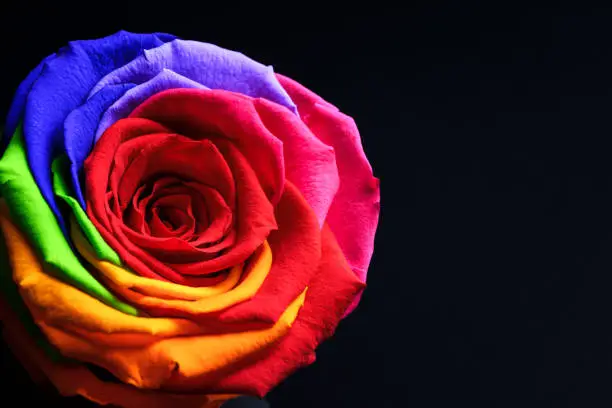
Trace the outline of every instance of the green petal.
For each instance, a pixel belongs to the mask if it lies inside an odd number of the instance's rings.
[[[54,361],[58,362],[64,359],[58,350],[50,344],[44,335],[34,321],[29,311],[21,297],[17,286],[12,279],[11,266],[8,258],[7,249],[5,243],[4,236],[0,231],[0,293],[5,301],[9,305],[12,312],[16,314],[25,329],[35,342],[45,353],[49,357]]]
[[[55,194],[59,197],[63,199],[70,208],[78,223],[84,235],[92,246],[98,258],[112,263],[121,267],[121,261],[118,255],[104,240],[99,232],[95,227],[79,203],[74,197],[71,189],[67,181],[69,177],[68,174],[68,162],[66,156],[62,156],[55,159],[52,164],[53,178],[53,186]]]
[[[46,270],[65,282],[74,286],[116,309],[128,314],[137,315],[138,311],[132,306],[121,301],[91,275],[87,269],[81,264],[59,226],[55,217],[36,184],[29,168],[26,154],[21,124],[17,130],[0,162],[0,192],[8,204],[12,219],[26,235],[42,260]]]

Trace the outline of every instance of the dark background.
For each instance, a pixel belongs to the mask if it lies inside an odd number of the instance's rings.
[[[610,406],[612,385],[612,143],[612,11],[605,9],[528,9],[470,6],[463,2],[422,2],[401,11],[354,7],[341,14],[303,2],[277,9],[262,2],[247,8],[232,3],[233,13],[205,8],[181,8],[173,1],[135,9],[117,8],[91,12],[85,2],[70,15],[55,2],[41,8],[4,3],[0,6],[1,82],[0,113],[7,110],[15,88],[38,61],[70,40],[101,37],[122,29],[139,32],[163,31],[240,51],[303,83],[355,118],[361,130],[364,145],[382,189],[382,212],[367,290],[359,309],[339,326],[336,336],[321,346],[317,363],[296,374],[268,395],[273,407],[435,407],[458,406],[509,407],[591,407]],[[37,394],[5,351],[1,399],[25,398],[26,402],[86,407],[79,399],[57,401]],[[255,6],[277,14],[259,19]]]

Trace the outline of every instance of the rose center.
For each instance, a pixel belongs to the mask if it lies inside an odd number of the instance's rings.
[[[156,209],[155,208],[158,217],[161,221],[169,230],[174,231],[186,226],[188,222],[188,218],[187,214],[183,211],[179,209],[170,207],[161,207]]]

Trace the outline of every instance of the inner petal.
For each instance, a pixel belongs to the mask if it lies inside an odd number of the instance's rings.
[[[152,183],[147,183],[139,186],[132,198],[130,204],[123,213],[123,219],[126,225],[136,231],[146,235],[150,235],[150,229],[146,217],[147,212],[150,207],[149,202],[157,197],[158,198],[170,194],[179,194],[186,190],[181,184],[179,179],[172,177],[162,177],[157,179]]]
[[[154,181],[146,181],[144,185],[138,187],[124,214],[125,224],[130,229],[125,231],[132,240],[148,250],[162,261],[171,256],[173,262],[188,262],[203,261],[219,255],[220,251],[230,247],[237,241],[234,229],[232,210],[221,192],[209,185],[196,181],[187,181],[175,176],[162,176]],[[171,255],[169,248],[176,253]]]
[[[146,137],[139,138],[141,143],[138,149],[133,146],[117,152],[117,156],[125,155],[124,159],[115,158],[116,171],[125,165],[125,170],[117,177],[115,186],[111,177],[111,190],[115,191],[117,201],[122,211],[129,205],[132,198],[139,186],[155,179],[166,176],[172,176],[184,181],[196,181],[210,186],[221,192],[226,201],[232,205],[235,199],[235,193],[234,180],[230,169],[221,154],[213,143],[208,140],[195,141],[180,135],[168,134],[161,138],[155,137],[150,140]]]
[[[173,231],[182,233],[194,229],[195,225],[195,220],[188,215],[185,211],[177,208],[169,207],[162,207],[158,210],[160,219]]]
[[[113,193],[115,201],[118,204],[114,211],[119,216],[129,203],[125,202],[120,202],[118,195],[119,185],[122,180],[126,169],[144,150],[148,146],[156,145],[162,143],[171,133],[153,133],[131,139],[124,142],[119,145],[115,153],[111,163],[111,167],[109,179],[109,190]]]
[[[186,182],[175,177],[161,177],[153,182],[140,186],[132,198],[131,204],[124,213],[124,221],[131,229],[144,235],[149,235],[161,238],[168,237],[176,237],[190,242],[195,246],[210,254],[217,252],[230,246],[235,242],[235,234],[232,230],[233,226],[233,218],[232,211],[219,191],[207,185],[192,181]],[[163,220],[160,211],[162,206],[169,212],[173,220]],[[178,230],[180,224],[188,225]],[[180,209],[180,213],[176,212],[173,207]],[[168,221],[175,225],[168,225]]]
[[[229,232],[233,225],[233,218],[231,209],[218,191],[208,186],[198,183],[185,183],[196,192],[192,196],[194,206],[197,210],[195,215],[199,222],[201,215],[205,211],[207,215],[207,223],[198,222],[192,241],[191,239],[192,244],[200,248],[206,248],[222,240]]]
[[[150,223],[151,235],[159,237],[177,237],[182,238],[189,230],[189,225],[185,224],[176,224],[172,221],[169,221],[167,213],[172,210],[180,212],[180,210],[172,209],[163,209],[155,208],[152,212],[153,214]]]
[[[105,189],[109,188],[116,198],[115,206],[124,209],[119,217],[108,211],[99,205],[95,206],[95,213],[109,226],[103,231],[128,265],[138,272],[153,276],[157,275],[176,282],[190,282],[202,276],[218,272],[247,259],[276,226],[272,204],[256,172],[239,149],[235,147],[233,142],[221,136],[216,137],[213,144],[205,140],[194,140],[168,132],[164,139],[142,146],[137,155],[130,157],[122,174],[117,167],[110,172],[117,175],[116,191],[108,184],[112,176],[103,181]],[[195,182],[211,187],[219,193],[224,200],[208,199],[197,200],[192,194],[192,206],[196,222],[203,209],[211,212],[207,230],[218,231],[217,237],[222,237],[222,242],[203,242],[200,224],[196,224],[196,234],[204,247],[194,246],[192,242],[175,237],[161,238],[145,235],[122,222],[123,213],[134,201],[134,196],[140,187],[156,179],[169,176],[176,177],[184,183]],[[132,133],[141,138],[140,127],[145,119],[132,118],[119,122],[105,134],[127,140]],[[111,167],[104,159],[110,161],[119,153],[117,148],[111,154],[91,156],[91,168],[96,170],[95,159],[100,158],[101,164]],[[236,240],[228,250],[211,257],[209,250],[220,244],[224,244],[227,240]],[[219,217],[211,215],[213,212],[228,215]],[[143,190],[140,194],[143,198],[148,194]],[[205,130],[197,135],[208,135]],[[218,203],[218,211],[212,207]],[[134,126],[135,130],[131,131],[129,126]],[[240,197],[239,203],[234,199]],[[105,136],[99,141],[104,142]]]
[[[164,196],[156,199],[152,202],[151,207],[147,214],[148,222],[152,236],[163,237],[177,237],[183,239],[189,239],[191,235],[195,232],[196,223],[193,216],[191,195],[187,194],[174,194]]]

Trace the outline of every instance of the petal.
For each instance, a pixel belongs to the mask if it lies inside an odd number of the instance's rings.
[[[340,179],[340,186],[327,216],[326,221],[335,235],[353,271],[359,279],[365,282],[368,268],[373,251],[374,239],[380,211],[380,195],[378,179],[373,176],[371,167],[364,152],[359,133],[353,119],[339,112],[336,108],[296,82],[281,75],[276,76],[298,106],[301,118],[322,142],[334,148]]]
[[[175,40],[160,47],[145,51],[143,55],[129,63],[115,70],[99,81],[91,91],[90,96],[104,87],[115,84],[128,83],[140,84],[153,78],[164,69],[168,69],[212,89],[222,89],[250,96],[265,98],[295,111],[295,106],[276,78],[271,67],[267,67],[237,52],[224,49],[211,44],[193,41]]]
[[[153,202],[151,212],[151,235],[162,238],[175,237],[185,241],[185,234],[190,231],[189,239],[195,230],[195,219],[188,213],[193,213],[191,196],[187,193],[182,194],[167,195],[157,199]]]
[[[75,223],[71,223],[71,236],[79,253],[92,265],[96,268],[111,287],[115,288],[124,297],[135,304],[141,300],[150,297],[157,297],[161,303],[170,300],[187,300],[192,301],[210,298],[223,294],[234,288],[239,281],[243,272],[242,264],[233,267],[228,274],[226,279],[215,285],[196,288],[144,277],[135,274],[128,270],[98,258],[90,244]],[[268,274],[265,264],[257,268],[264,277]]]
[[[171,391],[192,390],[202,377],[217,376],[219,370],[238,365],[248,358],[259,354],[288,333],[305,298],[305,291],[288,308],[276,324],[268,328],[223,333],[173,337],[160,340],[154,343],[137,347],[114,346],[110,344],[102,344],[83,337],[83,333],[62,329],[39,322],[41,328],[55,345],[68,357],[100,366],[109,371],[121,381],[139,388],[150,389],[162,389]],[[209,390],[200,388],[202,393]]]
[[[114,123],[120,119],[127,117],[133,110],[148,98],[164,90],[176,88],[185,88],[208,89],[207,87],[191,79],[185,77],[169,69],[164,68],[156,75],[152,78],[138,85],[124,93],[121,97],[117,98],[111,106],[105,111],[100,120],[95,135],[96,142],[108,128]],[[109,85],[111,88],[118,85]]]
[[[322,232],[322,256],[316,273],[309,283],[309,288],[304,305],[289,334],[282,339],[258,359],[254,359],[245,366],[224,376],[201,378],[197,386],[208,389],[225,390],[263,397],[272,388],[297,369],[315,361],[315,348],[325,339],[332,335],[349,306],[362,291],[365,285],[355,277],[345,259],[331,230],[326,225]]]
[[[163,245],[172,244],[172,251],[167,251],[166,256],[177,256],[176,251],[182,248],[180,255],[184,258],[179,262],[169,264],[161,262],[149,253],[156,248],[149,246],[156,240],[150,237],[146,243],[122,223],[122,218],[118,217],[106,208],[106,190],[113,159],[117,155],[114,171],[126,166],[125,178],[130,167],[127,163],[130,159],[120,160],[124,155],[115,154],[131,140],[157,131],[166,128],[149,120],[136,118],[129,118],[118,122],[109,129],[96,145],[92,155],[86,160],[85,168],[88,191],[88,213],[104,238],[130,267],[144,276],[167,279],[180,284],[197,285],[206,282],[194,277],[187,277],[183,275],[204,275],[220,271],[246,260],[265,239],[271,230],[276,227],[272,205],[264,194],[255,174],[244,156],[229,142],[219,137],[215,144],[229,165],[236,182],[236,195],[241,197],[235,215],[236,231],[235,244],[221,255],[205,262],[189,263],[192,249],[176,241],[165,240]],[[179,155],[182,162],[194,163],[198,166],[185,166],[169,165],[166,170],[170,172],[183,172],[180,176],[193,179],[206,172],[205,168],[198,170],[200,165],[206,167],[206,163],[195,157],[186,160],[185,156],[193,153],[193,149],[187,149]],[[125,188],[127,192],[116,198],[127,205],[137,183],[133,183]],[[222,191],[224,185],[216,178],[207,182]],[[164,166],[171,161],[165,159],[156,166]],[[111,181],[118,177],[110,174]],[[208,94],[213,91],[197,91]],[[128,151],[139,152],[135,148]],[[222,193],[226,198],[230,193]],[[207,135],[206,131],[197,133]],[[144,249],[140,245],[148,245]],[[134,241],[138,240],[138,246]]]
[[[180,334],[201,333],[202,328],[189,320],[139,317],[126,314],[104,304],[76,288],[66,284],[44,272],[39,261],[23,235],[9,218],[6,205],[0,211],[0,225],[4,234],[15,283],[19,288],[22,298],[32,313],[35,321],[39,324],[43,322],[61,326],[67,324],[92,332],[109,333],[126,333],[141,334],[150,341],[160,338]]]
[[[67,357],[98,365],[108,370],[123,382],[142,388],[180,389],[204,376],[213,375],[219,369],[234,365],[268,347],[286,334],[296,318],[305,298],[305,291],[292,302],[275,324],[260,329],[242,330],[237,326],[230,331],[215,332],[206,327],[184,319],[137,317],[123,314],[72,287],[44,273],[35,255],[23,236],[4,212],[0,217],[0,224],[5,235],[14,278],[26,303],[38,325],[53,344]]]
[[[269,273],[272,262],[272,253],[267,241],[258,249],[243,272],[242,265],[234,266],[223,280],[213,286],[194,288],[150,279],[137,276],[121,268],[103,261],[98,260],[92,252],[91,247],[82,236],[77,228],[72,228],[73,237],[79,251],[91,264],[95,266],[106,279],[110,286],[129,301],[147,311],[153,316],[197,317],[203,314],[213,314],[250,299],[258,292]],[[213,315],[206,323],[206,327],[232,327],[234,323],[227,324],[221,321],[216,322]],[[246,326],[261,327],[263,322],[247,322]]]
[[[2,140],[2,150],[4,150],[17,128],[22,119],[28,95],[34,82],[38,79],[46,63],[57,57],[55,53],[48,56],[39,63],[18,86],[9,109],[4,129],[4,136]]]
[[[286,176],[300,191],[317,216],[320,226],[324,223],[330,206],[338,189],[339,181],[334,149],[320,141],[297,116],[288,114],[284,108],[280,106],[263,99],[255,100],[255,106],[262,121],[269,131],[277,137],[283,144],[283,149]]]
[[[221,193],[226,200],[232,204],[235,200],[235,193],[234,178],[231,170],[226,161],[215,145],[210,140],[193,140],[183,136],[170,134],[155,134],[156,138],[148,137],[139,137],[134,141],[142,141],[147,144],[138,151],[138,155],[124,168],[117,166],[112,170],[112,175],[121,179],[116,186],[111,186],[112,189],[117,189],[117,197],[121,210],[127,208],[137,188],[148,180],[154,180],[158,177],[170,175],[188,182],[193,181],[210,186]],[[115,160],[123,154],[119,148]]]
[[[125,84],[112,87],[108,87],[97,93],[82,105],[74,110],[69,114],[64,122],[64,133],[66,152],[71,164],[72,186],[81,205],[85,207],[84,199],[80,181],[80,172],[82,165],[94,143],[94,133],[101,115],[108,107],[114,101],[127,90],[134,86],[130,84]]]
[[[135,120],[131,121],[121,121],[113,128],[115,133],[114,137],[103,138],[96,144],[96,148],[85,162],[85,172],[87,192],[87,212],[92,223],[102,236],[105,241],[125,260],[125,251],[122,246],[112,232],[111,215],[107,210],[106,192],[109,180],[109,176],[115,154],[117,150],[124,141],[144,135],[168,132],[168,129],[154,122],[145,120]],[[142,274],[149,272],[149,276],[160,279],[164,279],[150,270],[134,256],[133,263],[139,265]],[[87,171],[89,165],[94,171]]]
[[[45,263],[45,267],[52,271],[66,281],[95,297],[127,313],[134,314],[138,313],[134,308],[118,299],[102,285],[82,266],[62,232],[56,219],[45,201],[36,185],[28,167],[21,129],[18,128],[0,162],[0,191],[15,220],[26,233]]]
[[[309,283],[318,270],[318,261],[321,256],[321,246],[320,229],[315,214],[296,188],[289,183],[284,190],[284,194],[275,211],[275,215],[279,229],[271,233],[268,239],[273,260],[269,273],[255,276],[247,275],[257,286],[257,290],[241,296],[240,301],[229,303],[223,308],[211,308],[198,302],[180,302],[164,297],[160,299],[141,298],[133,303],[154,315],[167,316],[182,316],[211,325],[274,323],[290,304]],[[133,301],[133,297],[128,298]]]
[[[282,142],[269,131],[262,122],[254,105],[254,99],[239,94],[216,90],[206,91],[190,89],[175,89],[162,92],[150,98],[131,113],[130,118],[144,118],[157,122],[176,133],[196,139],[206,138],[231,140],[244,156],[255,172],[264,191],[274,205],[281,196],[285,173]]]
[[[69,165],[66,157],[60,157],[55,159],[52,165],[54,190],[57,196],[61,198],[67,204],[85,235],[92,244],[98,257],[101,259],[120,265],[121,262],[116,252],[105,242],[100,234],[88,218],[86,213],[77,201],[73,196],[68,183]]]
[[[340,186],[326,220],[336,235],[349,263],[356,272],[363,272],[357,276],[365,282],[367,269],[372,255],[374,238],[380,210],[380,203],[379,182],[372,174],[372,170],[362,149],[357,129],[353,120],[348,117],[321,105],[314,107],[306,121],[313,131],[326,142],[335,146],[341,182]]]
[[[209,246],[216,242],[220,243],[226,239],[235,241],[235,233],[233,240],[227,235],[232,232],[233,217],[232,210],[228,205],[221,194],[216,190],[207,186],[195,183],[189,183],[193,190],[200,192],[196,196],[194,193],[194,201],[201,205],[205,205],[209,223],[198,222],[197,231],[192,240],[192,244],[200,247]],[[195,214],[201,213],[201,210]]]
[[[116,68],[124,65],[135,58],[146,48],[159,47],[163,42],[174,38],[167,35],[145,34],[133,34],[122,31],[113,35],[96,40],[76,41],[61,49],[54,58],[46,61],[36,81],[32,85],[25,104],[23,127],[27,150],[28,162],[35,180],[48,204],[58,219],[65,233],[65,227],[55,201],[52,188],[50,168],[53,157],[64,148],[63,125],[68,114],[84,102],[89,92],[99,79]]]
[[[119,406],[126,408],[173,408],[177,406],[187,408],[219,408],[223,402],[236,396],[232,394],[219,394],[205,395],[189,393],[185,394],[180,394],[165,392],[152,392],[138,389],[129,385],[112,382],[105,382],[97,377],[83,365],[73,363],[65,363],[52,359],[45,355],[37,345],[28,335],[19,319],[5,303],[0,298],[0,319],[4,326],[3,334],[6,342],[12,351],[26,368],[32,378],[47,377],[62,396],[82,396],[100,405]]]
[[[6,304],[17,319],[20,321],[23,328],[31,338],[34,343],[49,357],[57,361],[61,361],[62,357],[58,350],[51,346],[38,326],[34,322],[28,309],[20,295],[17,285],[13,282],[11,267],[7,251],[4,234],[0,232],[0,305]],[[2,321],[2,307],[0,307],[0,321]],[[6,325],[2,328],[6,329]]]
[[[246,159],[234,146],[230,141],[220,139],[215,141],[215,144],[229,165],[236,181],[236,192],[237,202],[234,215],[235,244],[218,256],[203,263],[172,263],[168,265],[180,273],[186,275],[200,275],[224,269],[246,260],[259,247],[272,231],[277,229],[277,223],[275,219],[274,210],[261,188],[253,171]]]
[[[145,219],[146,210],[150,205],[151,199],[179,193],[189,195],[191,199],[190,203],[192,207],[187,209],[188,215],[193,218],[193,229],[188,239],[194,246],[202,246],[223,240],[224,243],[230,238],[226,235],[232,225],[232,210],[218,191],[206,185],[196,182],[186,182],[175,177],[163,177],[158,179],[150,186],[144,186],[139,187],[133,197],[132,202],[123,215],[126,226],[137,232],[148,235],[151,233]],[[226,245],[232,245],[234,241],[230,240]]]
[[[287,181],[283,195],[274,212],[279,228],[271,233],[268,239],[274,258],[274,262],[268,276],[260,289],[253,298],[220,313],[215,319],[222,322],[276,321],[287,306],[309,283],[318,268],[318,262],[321,256],[321,242],[320,229],[315,214],[296,187]]]

